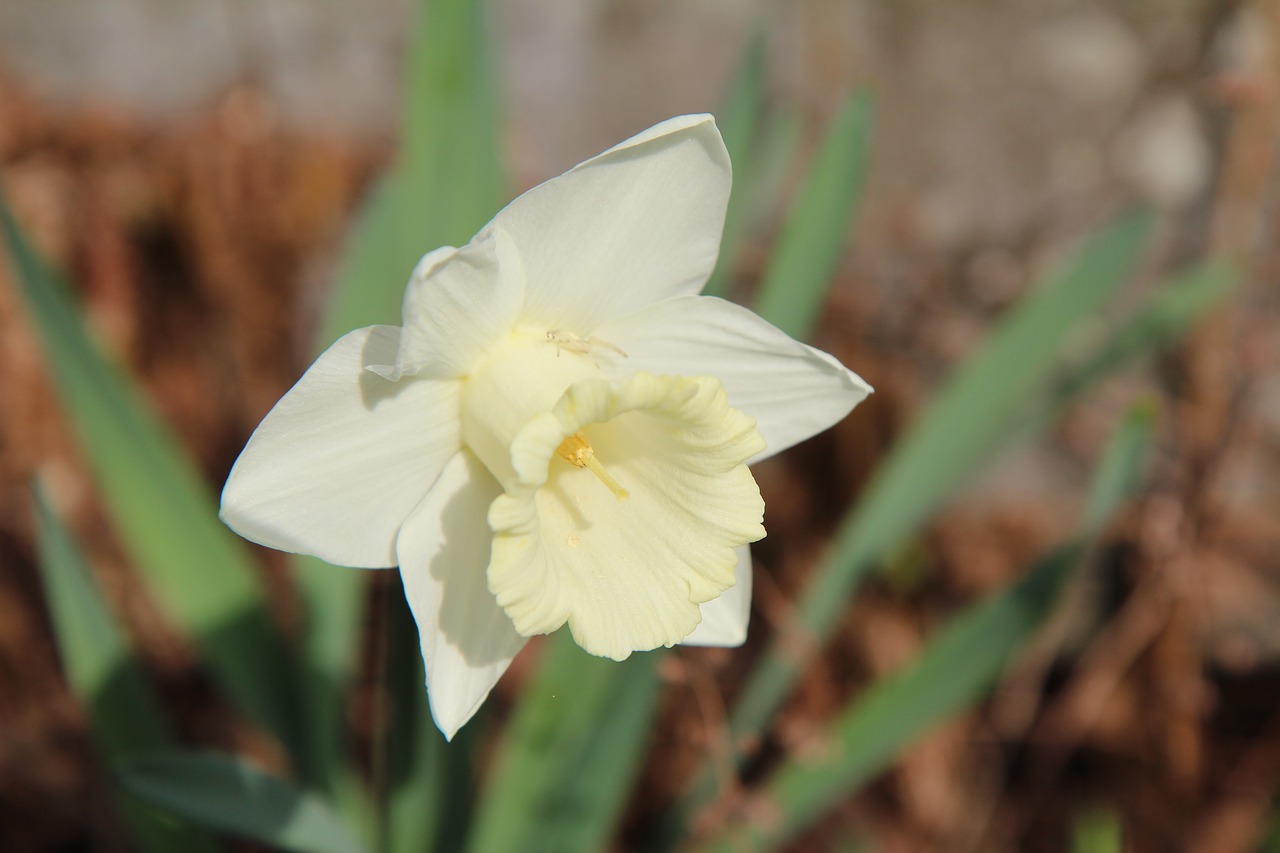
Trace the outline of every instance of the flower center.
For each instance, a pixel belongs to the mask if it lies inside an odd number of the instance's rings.
[[[602,373],[586,353],[562,346],[561,341],[549,337],[545,330],[517,329],[498,345],[467,379],[463,393],[462,418],[463,441],[481,460],[504,488],[509,487],[515,475],[511,459],[511,445],[518,432],[535,416],[549,411],[570,385],[584,379],[601,377]],[[577,467],[603,468],[594,458],[590,445],[583,439],[587,455],[580,455],[581,465],[568,456],[563,457]],[[576,454],[579,449],[568,445],[565,452]],[[594,465],[585,461],[591,455]]]

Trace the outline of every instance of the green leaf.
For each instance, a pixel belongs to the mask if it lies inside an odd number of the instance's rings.
[[[1081,392],[1133,360],[1181,337],[1196,321],[1233,291],[1240,281],[1239,272],[1230,264],[1216,260],[1201,264],[1163,283],[1152,297],[1123,322],[1099,348],[1079,363],[1069,367],[1050,390],[1048,412],[1053,413],[1077,397]]]
[[[412,40],[406,52],[402,137],[395,167],[380,180],[364,207],[349,240],[317,344],[317,352],[349,330],[372,324],[399,324],[401,298],[412,269],[422,254],[441,245],[465,243],[498,208],[504,183],[497,146],[498,104],[484,17],[486,4],[461,0],[424,1],[419,4]],[[344,759],[345,697],[359,650],[367,574],[330,566],[315,558],[298,558],[293,561],[294,575],[308,616],[303,640],[308,744],[330,792],[352,786]],[[343,795],[344,814],[357,807]],[[415,814],[421,816],[427,808],[420,804]],[[408,818],[395,824],[408,827]]]
[[[1123,853],[1123,826],[1113,811],[1091,810],[1078,818],[1072,827],[1071,853]]]
[[[1274,807],[1267,826],[1264,831],[1264,835],[1259,846],[1260,853],[1280,853],[1280,801],[1280,797],[1273,797]]]
[[[1025,405],[1052,376],[1059,348],[1071,331],[1092,315],[1118,289],[1141,254],[1151,225],[1149,216],[1135,215],[1122,219],[1092,239],[1007,315],[978,353],[966,362],[899,442],[842,525],[802,599],[798,613],[800,623],[818,643],[824,642],[866,572],[910,537],[948,496],[963,485],[974,471],[1026,426]],[[803,665],[779,636],[752,673],[731,718],[731,730],[738,741],[758,734],[791,688]],[[715,794],[716,776],[704,767],[657,834],[670,839],[700,805]]]
[[[95,726],[95,736],[106,755],[116,756],[169,743],[169,726],[124,636],[108,610],[79,549],[38,491],[34,499],[41,570],[58,648],[67,678],[77,696],[89,703]]]
[[[483,734],[483,711],[470,721],[448,744],[431,717],[425,689],[425,676],[416,624],[399,583],[389,590],[387,664],[391,718],[385,756],[388,804],[384,812],[386,823],[379,829],[386,841],[382,848],[392,853],[421,853],[426,850],[455,851],[463,848],[476,788],[474,773],[478,736]]]
[[[0,196],[0,227],[20,294],[44,344],[44,353],[60,400],[94,474],[106,508],[135,561],[166,610],[186,632],[194,636],[218,680],[241,707],[296,748],[288,692],[290,670],[285,649],[264,608],[263,595],[240,542],[217,519],[216,508],[204,482],[171,433],[150,410],[128,380],[95,345],[76,312],[66,286],[27,242],[4,199]],[[295,760],[304,756],[295,748]]]
[[[998,676],[1007,662],[1049,612],[1057,594],[1082,551],[1075,545],[1061,548],[1042,560],[1022,582],[1005,592],[970,609],[947,625],[913,664],[901,673],[862,692],[858,703],[837,720],[822,739],[821,755],[792,760],[779,769],[765,791],[774,819],[768,824],[748,822],[699,849],[741,851],[775,849],[854,789],[884,768],[909,742],[974,703]]]
[[[757,30],[750,41],[738,71],[732,83],[723,108],[717,117],[720,131],[732,163],[743,163],[748,162],[758,128],[762,120],[767,80],[767,30]]]
[[[793,105],[782,104],[770,112],[759,131],[760,137],[754,144],[753,155],[749,173],[745,177],[743,206],[746,220],[742,225],[743,230],[754,229],[767,219],[768,212],[776,206],[785,186],[787,174],[799,148],[804,124],[800,110]],[[735,171],[735,186],[739,179]]]
[[[802,122],[798,110],[784,107],[770,112],[756,132],[758,138],[752,140],[749,160],[745,164],[734,160],[734,180],[718,265],[702,294],[733,298],[734,268],[742,247],[757,242],[746,237],[760,231],[782,190],[789,164],[793,160],[801,135]]]
[[[702,292],[707,295],[724,296],[728,288],[729,273],[745,228],[749,201],[753,200],[750,188],[757,174],[755,168],[759,129],[762,122],[766,82],[766,33],[761,29],[752,39],[732,84],[723,108],[717,114],[717,122],[734,170],[733,185],[728,205],[717,266]]]
[[[791,211],[762,282],[756,305],[756,312],[792,336],[800,340],[809,336],[827,293],[831,277],[843,251],[852,218],[864,188],[869,164],[872,111],[871,95],[864,92],[851,97],[836,116]]]
[[[1151,411],[1142,406],[1123,422],[1096,471],[1080,537],[1043,557],[1019,583],[965,610],[938,633],[916,660],[902,671],[872,685],[828,726],[820,753],[789,759],[771,778],[763,795],[770,804],[768,820],[748,819],[697,849],[732,851],[770,850],[786,843],[818,817],[886,767],[908,745],[929,730],[972,706],[985,693],[1051,612],[1058,595],[1100,529],[1100,525],[1138,485],[1151,432]]]
[[[585,853],[605,849],[638,765],[651,725],[661,685],[656,674],[657,653],[638,653],[622,663],[591,656],[579,649],[565,630],[548,639],[537,677],[529,686],[500,747],[492,783],[485,792],[474,825],[470,853],[500,853],[516,849],[528,853]]]
[[[41,571],[59,654],[73,692],[88,711],[95,746],[106,761],[113,764],[132,753],[166,747],[170,744],[169,726],[130,646],[105,605],[80,551],[38,490],[34,502]],[[169,853],[174,850],[188,850],[197,853],[217,850],[212,841],[196,830],[165,823],[128,797],[119,803],[140,848],[151,853]]]
[[[878,560],[916,530],[947,496],[962,485],[982,460],[990,457],[1019,423],[1016,416],[1026,400],[1052,374],[1063,340],[1081,321],[1093,315],[1122,284],[1140,256],[1150,229],[1150,216],[1136,215],[1124,218],[1088,242],[1072,260],[1027,297],[995,331],[978,354],[965,363],[898,444],[839,531],[830,552],[818,568],[797,610],[798,621],[819,643],[828,636],[858,583]],[[795,657],[778,638],[753,674],[732,718],[732,729],[736,736],[760,730],[794,683],[799,670]]]
[[[378,185],[361,214],[343,261],[320,338],[323,347],[351,329],[378,323],[398,323],[401,299],[412,269],[422,254],[445,244],[462,245],[497,211],[506,184],[498,153],[498,104],[485,28],[486,4],[463,0],[423,1],[419,6],[412,46],[408,49],[402,136],[396,163]]]
[[[347,698],[363,641],[365,592],[368,578],[364,570],[332,566],[318,559],[294,555],[291,560],[292,573],[305,616],[300,645],[299,704],[297,726],[308,757],[306,779],[334,798],[346,819],[355,825],[366,819],[368,803],[347,752]]]
[[[1095,472],[1089,496],[1084,509],[1081,524],[1083,534],[1091,538],[1099,535],[1119,504],[1138,487],[1146,462],[1146,452],[1151,443],[1157,412],[1155,404],[1149,400],[1134,405],[1112,438]]]
[[[414,189],[399,168],[393,166],[391,171],[379,177],[363,201],[350,233],[324,317],[317,336],[315,349],[319,352],[351,329],[378,324],[399,324],[400,307],[405,287],[415,263],[428,248],[416,239],[421,217],[414,204]]]
[[[125,763],[119,772],[122,783],[133,794],[190,821],[300,853],[362,853],[363,849],[323,799],[230,757],[208,754],[193,754],[174,751],[136,758]]]

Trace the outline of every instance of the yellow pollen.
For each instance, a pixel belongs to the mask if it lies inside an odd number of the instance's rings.
[[[595,457],[593,449],[581,432],[577,432],[563,440],[557,449],[557,454],[571,465],[578,468],[588,468],[620,501],[629,498],[629,492],[620,486]]]

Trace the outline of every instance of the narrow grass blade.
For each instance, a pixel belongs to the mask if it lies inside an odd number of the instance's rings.
[[[342,264],[319,340],[322,347],[353,328],[378,323],[398,323],[401,297],[412,269],[421,255],[444,244],[462,245],[496,212],[506,183],[498,154],[498,103],[485,25],[486,4],[465,0],[421,1],[407,62],[402,136],[396,163],[375,189],[361,214]]]
[[[850,792],[884,768],[910,741],[974,703],[998,676],[1010,657],[1042,622],[1082,551],[1078,544],[1057,550],[1040,562],[1023,581],[999,596],[975,606],[948,625],[909,669],[864,691],[858,703],[830,726],[820,755],[791,761],[779,770],[765,791],[771,816],[769,824],[747,822],[698,849],[739,852],[775,849]]]
[[[363,853],[363,849],[322,798],[299,789],[286,781],[266,774],[237,759],[209,754],[193,754],[173,751],[136,758],[124,763],[119,772],[124,787],[135,795],[171,813],[201,825],[239,835],[283,849],[303,853]]]
[[[361,570],[332,566],[316,558],[294,556],[290,564],[305,618],[301,635],[298,720],[299,739],[308,755],[307,781],[334,798],[345,819],[354,824],[365,818],[366,803],[347,751],[347,698],[363,641],[366,574]]]
[[[1015,416],[1026,399],[1051,375],[1062,341],[1079,322],[1093,314],[1120,286],[1140,256],[1150,229],[1150,216],[1136,215],[1124,218],[1095,237],[998,327],[982,350],[963,367],[899,443],[840,530],[831,550],[819,567],[797,610],[798,623],[820,642],[828,636],[853,591],[872,564],[917,529],[947,496],[960,486],[981,461],[995,451],[1017,421]],[[790,689],[798,673],[797,661],[780,640],[776,640],[751,678],[731,722],[735,735],[759,731]]]
[[[1087,812],[1075,820],[1072,828],[1071,847],[1072,853],[1123,853],[1123,827],[1117,816],[1111,811],[1094,810]]]
[[[1147,450],[1150,445],[1158,408],[1153,401],[1144,401],[1134,406],[1111,439],[1095,473],[1080,525],[1083,535],[1089,538],[1096,538],[1113,515],[1117,506],[1136,489],[1145,469]]]
[[[762,121],[767,80],[767,31],[759,30],[752,36],[726,98],[723,110],[717,115],[718,125],[732,163],[744,163],[748,161],[755,141],[755,136]]]
[[[1156,411],[1153,405],[1144,401],[1133,406],[1112,436],[1094,472],[1080,524],[1082,537],[1090,542],[1098,536],[1122,503],[1138,492],[1145,475],[1149,452],[1156,425]]]
[[[537,678],[528,689],[501,746],[492,783],[482,798],[469,849],[470,853],[500,853],[516,849],[528,853],[585,853],[605,849],[648,737],[660,687],[656,672],[657,654],[639,653],[622,663],[591,657],[576,646],[564,630],[549,640]]]
[[[424,685],[425,677],[416,625],[399,585],[389,591],[387,661],[391,720],[385,762],[387,806],[384,812],[385,824],[380,829],[387,853],[423,853],[428,850],[449,853],[463,849],[477,785],[474,773],[477,736],[483,733],[483,710],[458,733],[452,743],[447,743],[431,717]]]
[[[1265,829],[1265,834],[1259,846],[1260,853],[1280,853],[1280,803],[1277,803],[1275,810],[1271,816],[1268,825]]]
[[[184,630],[194,636],[220,683],[242,708],[279,735],[286,744],[296,747],[288,689],[290,670],[285,648],[263,608],[263,595],[239,541],[217,521],[216,508],[204,482],[169,431],[147,407],[129,382],[95,345],[76,312],[66,286],[35,252],[20,230],[4,199],[0,196],[0,228],[20,294],[43,342],[46,359],[60,400],[91,467],[105,505],[136,562],[168,612]]]
[[[706,295],[725,296],[730,272],[746,225],[748,205],[752,198],[751,187],[757,175],[755,168],[759,130],[762,123],[767,77],[765,31],[759,31],[752,37],[722,109],[717,112],[717,122],[734,170],[733,186],[729,201],[718,263],[703,291]]]
[[[393,165],[390,171],[380,176],[364,199],[350,232],[324,316],[317,335],[315,350],[319,351],[353,328],[386,323],[399,324],[400,307],[405,287],[414,265],[425,249],[416,238],[418,232],[424,230],[422,213],[414,203],[414,189],[398,167]]]
[[[754,147],[750,173],[746,178],[743,206],[747,219],[742,225],[744,232],[757,227],[782,194],[787,174],[799,148],[804,124],[800,110],[793,104],[779,104],[777,108],[769,113],[759,132],[760,136]],[[738,179],[735,171],[735,186]]]
[[[1100,348],[1079,364],[1071,366],[1050,390],[1050,413],[1069,402],[1085,389],[1132,360],[1181,337],[1194,322],[1234,290],[1240,279],[1238,271],[1231,265],[1221,261],[1211,261],[1199,265],[1164,283],[1150,300],[1142,306]]]
[[[38,491],[34,503],[41,571],[59,653],[70,686],[88,712],[96,747],[108,764],[114,764],[133,753],[165,747],[170,743],[169,726],[147,681],[124,636],[106,607],[77,546]],[[216,846],[198,830],[167,824],[128,797],[120,799],[121,808],[139,848],[147,853],[169,853],[174,850],[188,850],[194,853],[214,853]]]
[[[1079,537],[1042,558],[1019,583],[969,608],[949,623],[908,668],[871,686],[829,725],[821,754],[789,759],[770,780],[763,795],[770,804],[768,820],[741,823],[698,849],[732,851],[772,850],[788,841],[819,816],[887,766],[909,744],[935,726],[972,706],[988,689],[1051,612],[1057,596],[1098,533],[1101,520],[1109,517],[1139,483],[1152,428],[1150,411],[1143,407],[1131,414],[1118,431],[1097,469]]]
[[[703,294],[733,298],[733,270],[743,249],[753,243],[750,237],[760,229],[781,192],[790,163],[794,158],[801,136],[802,123],[798,110],[784,106],[769,113],[756,131],[759,138],[752,141],[750,158],[745,165],[734,159],[734,179],[719,261],[715,272],[703,290]]]
[[[812,330],[847,238],[851,220],[864,187],[868,170],[872,116],[871,96],[864,92],[850,98],[834,119],[793,206],[764,277],[757,300],[756,311],[793,337],[804,340]]]
[[[403,110],[404,127],[396,164],[370,196],[351,235],[317,345],[317,352],[346,332],[367,324],[400,322],[400,302],[410,273],[420,256],[439,245],[464,243],[497,209],[504,183],[497,145],[498,103],[484,18],[486,4],[462,0],[419,2],[415,27],[407,53]],[[294,575],[308,616],[303,641],[308,744],[330,792],[351,786],[343,751],[345,696],[358,655],[367,574],[328,566],[315,558],[295,558]],[[349,797],[343,796],[344,814],[355,808]]]
[[[488,3],[471,0],[420,0],[413,49],[408,59],[408,76],[402,113],[404,124],[400,161],[412,176],[423,176],[427,189],[436,195],[416,201],[418,209],[433,214],[429,222],[440,231],[424,235],[425,239],[459,243],[470,238],[494,213],[506,188],[499,143],[499,101],[496,76],[499,67],[496,53],[490,49],[487,26]],[[434,242],[419,251],[435,248]]]

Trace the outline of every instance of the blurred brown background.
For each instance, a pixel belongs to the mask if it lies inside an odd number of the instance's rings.
[[[904,569],[871,584],[775,726],[780,749],[804,749],[808,734],[871,677],[898,667],[957,605],[1004,584],[1068,528],[1084,482],[1119,413],[1142,394],[1156,393],[1164,411],[1149,489],[1115,526],[1094,582],[1047,643],[977,712],[926,738],[892,771],[813,830],[795,850],[827,850],[854,832],[884,851],[1069,850],[1072,826],[1095,809],[1122,820],[1128,850],[1253,851],[1274,825],[1280,763],[1280,298],[1276,285],[1280,4],[1177,0],[1016,2],[641,0],[498,0],[492,7],[514,193],[667,116],[716,109],[754,28],[767,29],[773,100],[800,106],[807,145],[851,86],[870,83],[877,102],[872,181],[817,340],[874,384],[879,392],[838,428],[759,470],[771,535],[758,551],[756,636],[744,652],[682,652],[629,825],[635,828],[662,811],[723,722],[698,696],[708,684],[732,692],[769,621],[779,618],[863,480],[935,388],[1053,256],[1131,201],[1161,208],[1160,266],[1219,250],[1243,261],[1246,284],[1177,351],[1108,383],[1040,442],[1014,450],[935,523]],[[250,430],[301,371],[350,216],[393,145],[408,0],[226,0],[222,2],[7,0],[0,7],[0,175],[23,223],[73,278],[100,335],[142,381],[217,485]],[[188,648],[132,581],[50,393],[37,347],[3,269],[0,276],[0,850],[121,850],[80,712],[60,676],[34,563],[26,483],[39,471],[51,484],[192,742],[253,751],[253,736],[219,709]],[[749,294],[776,227],[776,209],[740,260],[740,293]],[[283,621],[297,617],[289,592],[267,557]],[[520,666],[498,689],[503,703],[519,688]]]

